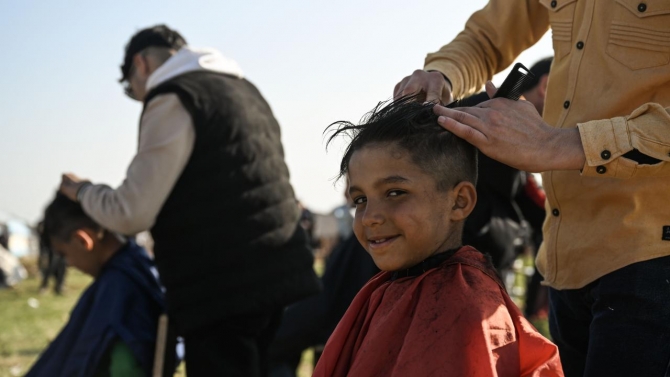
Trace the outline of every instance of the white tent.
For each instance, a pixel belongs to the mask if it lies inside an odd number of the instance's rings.
[[[20,262],[18,258],[12,254],[0,245],[0,273],[3,275],[0,278],[0,285],[13,286],[28,276],[27,272]]]

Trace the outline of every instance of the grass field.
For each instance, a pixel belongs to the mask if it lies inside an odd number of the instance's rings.
[[[34,362],[42,351],[59,332],[69,318],[69,314],[84,289],[91,283],[92,279],[73,268],[69,268],[66,280],[64,294],[60,296],[54,295],[52,291],[44,294],[38,294],[40,279],[31,272],[30,277],[13,289],[0,290],[0,377],[23,376]],[[176,376],[185,376],[182,365]]]
[[[73,269],[69,269],[67,279],[66,290],[62,296],[56,296],[51,291],[42,295],[38,294],[39,278],[34,274],[13,289],[0,290],[0,377],[17,376],[23,376],[40,353],[58,333],[68,319],[69,313],[78,299],[81,292],[91,282],[91,278]]]
[[[55,338],[69,318],[69,314],[84,289],[91,283],[92,279],[75,269],[69,268],[66,280],[64,294],[60,296],[54,295],[51,290],[44,294],[38,293],[40,280],[32,262],[27,263],[30,277],[12,289],[0,289],[0,377],[8,377],[23,376],[48,344]],[[313,354],[310,350],[305,352],[299,371],[299,377],[305,377],[310,376],[312,371],[310,364]],[[174,377],[186,377],[183,363]]]
[[[59,332],[68,319],[70,312],[84,288],[90,284],[91,278],[72,268],[68,270],[63,296],[56,296],[50,291],[45,294],[38,294],[39,279],[33,263],[27,262],[30,277],[13,289],[0,290],[0,377],[23,376],[38,357],[40,353]],[[299,369],[299,377],[307,377],[311,375],[312,371],[311,363],[313,356],[312,350],[308,350],[303,355],[303,361]],[[514,287],[524,287],[526,277],[522,272],[522,268],[532,264],[532,259],[523,261],[515,275]],[[542,332],[548,334],[546,319],[533,324]],[[516,302],[522,302],[524,292],[520,291],[518,295],[512,294]],[[180,377],[185,377],[183,363],[175,376]],[[317,270],[324,269],[322,265],[317,265]]]

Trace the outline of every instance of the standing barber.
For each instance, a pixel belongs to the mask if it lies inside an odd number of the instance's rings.
[[[558,345],[566,376],[666,376],[670,371],[670,175],[670,5],[668,1],[632,0],[492,0],[481,10],[472,15],[462,32],[450,43],[427,57],[425,67],[402,80],[396,87],[395,96],[423,90],[429,99],[444,103],[476,91],[495,74],[511,64],[520,53],[538,41],[551,26],[555,56],[549,77],[543,120],[530,102],[493,99],[472,108],[451,109],[435,106],[441,125],[479,148],[485,155],[522,170],[543,173],[543,184],[547,194],[544,239],[536,263],[550,289],[550,328],[554,342]],[[496,89],[488,82],[487,90],[491,96]]]
[[[104,185],[94,185],[71,174],[64,175],[60,190],[72,199],[80,201],[86,213],[106,229],[129,235],[151,228],[157,267],[167,291],[168,314],[185,341],[188,376],[265,376],[267,372],[267,349],[280,322],[284,306],[318,292],[318,281],[312,269],[312,258],[304,232],[298,223],[300,214],[291,185],[280,139],[280,128],[268,105],[257,89],[245,78],[236,63],[212,49],[191,48],[179,33],[163,25],[140,30],[127,44],[121,78],[130,97],[145,104],[140,122],[139,149],[128,169],[125,181],[116,190]]]

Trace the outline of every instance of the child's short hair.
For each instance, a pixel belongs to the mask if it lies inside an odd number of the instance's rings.
[[[360,124],[356,125],[347,121],[340,121],[332,124],[327,128],[336,127],[335,131],[329,138],[327,144],[331,143],[334,138],[342,134],[347,134],[351,140],[341,161],[339,177],[345,176],[349,170],[349,162],[354,152],[372,144],[394,144],[406,150],[415,164],[436,180],[438,190],[443,191],[449,190],[462,181],[468,181],[476,185],[477,175],[477,149],[467,142],[441,127],[437,122],[438,117],[433,111],[434,103],[421,103],[416,101],[417,95],[403,97],[391,102],[381,102],[371,111],[363,117]]]
[[[45,211],[43,225],[44,240],[48,240],[52,237],[65,241],[69,240],[71,235],[76,229],[87,228],[98,231],[97,230],[103,229],[84,212],[80,204],[71,200],[61,193],[57,193],[55,198],[48,206]]]

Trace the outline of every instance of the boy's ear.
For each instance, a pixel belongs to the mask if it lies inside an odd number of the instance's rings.
[[[464,181],[457,184],[452,191],[455,199],[454,206],[452,207],[451,220],[454,221],[462,221],[466,219],[474,209],[477,200],[477,196],[475,186],[470,182]]]
[[[77,229],[73,234],[73,239],[77,242],[81,244],[87,251],[92,251],[94,247],[94,239],[92,235],[87,232],[83,229]]]

